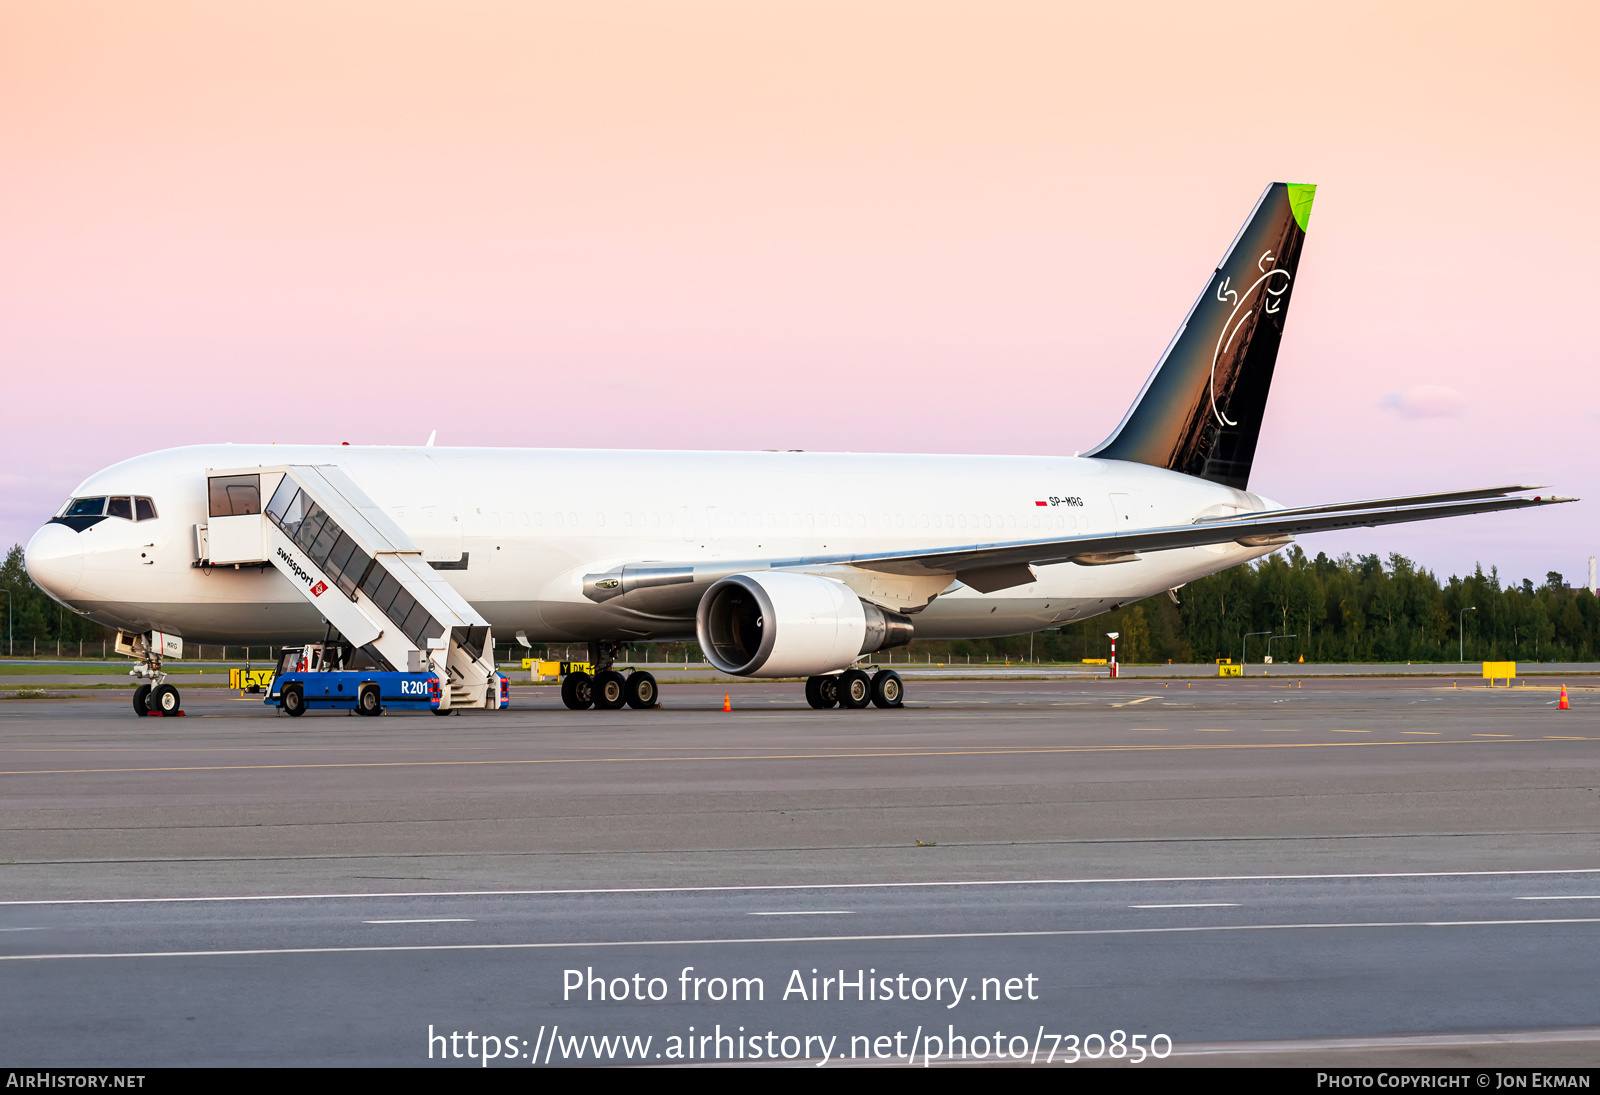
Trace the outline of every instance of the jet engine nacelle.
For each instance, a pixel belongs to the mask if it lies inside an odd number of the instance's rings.
[[[715,582],[702,597],[697,614],[697,635],[704,654],[717,669],[735,675],[757,677],[789,677],[821,675],[850,667],[860,655],[909,643],[913,627],[909,618],[863,601],[846,585],[830,578],[783,572],[735,574]]]

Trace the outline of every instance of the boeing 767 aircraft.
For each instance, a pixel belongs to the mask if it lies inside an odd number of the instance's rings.
[[[869,656],[917,637],[952,639],[1017,635],[1092,616],[1270,553],[1299,534],[1544,505],[1570,499],[1518,495],[1536,488],[1511,486],[1286,509],[1247,488],[1316,187],[1275,182],[1264,191],[1121,423],[1102,444],[1082,455],[1048,457],[252,445],[195,445],[139,456],[90,475],[26,547],[28,574],[61,604],[120,633],[118,648],[139,661],[133,675],[149,680],[135,704],[177,708],[160,666],[190,642],[298,644],[332,638],[353,665],[436,674],[445,684],[444,707],[493,707],[492,631],[532,642],[586,642],[595,674],[573,673],[562,688],[569,707],[647,706],[655,691],[647,673],[624,677],[611,667],[623,643],[695,639],[718,670],[750,677],[803,677],[813,706],[899,706],[903,682]]]

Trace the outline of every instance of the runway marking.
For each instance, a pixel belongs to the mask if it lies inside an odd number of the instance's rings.
[[[1240,903],[1229,903],[1213,902],[1211,903],[1182,903],[1129,905],[1128,908],[1143,909],[1163,909],[1196,908],[1240,907]]]
[[[854,911],[848,910],[798,910],[794,911],[765,911],[751,912],[746,915],[754,916],[797,916],[820,915],[855,915]]]
[[[1600,867],[1556,869],[1255,875],[1116,877],[1106,878],[1022,879],[946,881],[781,884],[747,885],[463,891],[420,891],[259,895],[0,900],[0,906],[197,903],[461,897],[547,896],[581,896],[611,894],[717,893],[926,888],[941,889],[1013,886],[1044,886],[1205,882],[1298,881],[1342,881],[1375,879],[1458,878],[1539,876],[1600,875]]]
[[[657,763],[686,762],[860,759],[900,759],[913,757],[1080,754],[1097,752],[1338,748],[1356,746],[1401,746],[1491,744],[1448,738],[1439,742],[1416,743],[1395,741],[1377,741],[1369,743],[1314,742],[1199,745],[1089,745],[1030,748],[793,754],[608,757],[531,758],[527,759],[362,761],[298,764],[227,765],[0,771],[0,776],[27,776],[73,774],[128,774],[174,772],[294,770],[462,766]],[[1494,744],[1539,743],[1552,740],[1600,740],[1589,736],[1557,737],[1547,736],[1527,739],[1504,739]],[[1372,731],[1333,729],[1334,733],[1368,734]]]
[[[1492,1033],[1386,1036],[1249,1042],[1181,1044],[1174,1047],[1174,1056],[1196,1056],[1277,1053],[1355,1049],[1447,1048],[1451,1047],[1600,1041],[1600,1028],[1577,1028],[1559,1030]]]
[[[1575,900],[1600,900],[1600,895],[1555,895],[1551,896],[1521,896],[1516,900],[1529,901],[1552,901]]]
[[[1130,701],[1126,701],[1122,703],[1114,703],[1109,706],[1115,708],[1119,708],[1143,703],[1156,698],[1153,696],[1145,696]]]
[[[0,955],[0,962],[119,958],[193,958],[360,953],[532,950],[564,950],[590,948],[668,946],[701,946],[920,941],[967,939],[1044,938],[1263,931],[1330,930],[1583,925],[1600,924],[1600,918],[1551,918],[1442,921],[1330,922],[1128,928],[877,934],[830,936],[764,937],[457,944],[382,945],[175,951],[113,952],[69,952],[49,954]]]
[[[361,923],[372,925],[419,924],[446,923],[466,923],[477,922],[472,918],[419,918],[415,919],[387,919],[365,920]]]

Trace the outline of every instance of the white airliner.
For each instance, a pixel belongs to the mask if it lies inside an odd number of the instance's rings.
[[[482,660],[483,626],[528,642],[587,642],[598,673],[563,692],[570,706],[619,707],[627,689],[610,666],[622,643],[695,639],[717,669],[751,677],[805,677],[813,706],[898,706],[903,685],[888,669],[868,675],[872,653],[918,638],[981,638],[1026,633],[1095,615],[1269,553],[1299,534],[1549,504],[1570,499],[1514,496],[1533,487],[1506,487],[1287,509],[1246,490],[1315,188],[1281,182],[1267,187],[1122,422],[1104,443],[1081,457],[1034,457],[244,445],[187,446],[136,457],[89,476],[25,549],[29,576],[64,606],[118,631],[149,679],[188,642],[299,644],[338,633],[381,668],[433,666],[464,682]],[[439,652],[463,643],[470,654],[452,662]]]

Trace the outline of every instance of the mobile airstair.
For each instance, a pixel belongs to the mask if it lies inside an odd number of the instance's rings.
[[[489,626],[479,613],[425,561],[422,549],[336,465],[288,465],[208,471],[208,522],[196,528],[197,565],[219,567],[269,564],[277,568],[348,646],[360,651],[381,671],[436,674],[442,683],[440,709],[497,708],[501,700]]]

